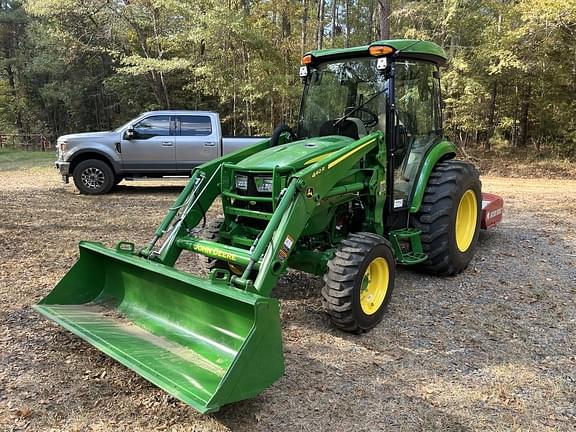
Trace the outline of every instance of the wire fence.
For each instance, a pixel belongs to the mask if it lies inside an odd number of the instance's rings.
[[[50,139],[48,139],[44,134],[0,134],[0,149],[8,149],[32,151],[46,151],[54,148]]]

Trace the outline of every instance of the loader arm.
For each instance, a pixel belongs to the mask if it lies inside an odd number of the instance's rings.
[[[383,208],[386,188],[382,185],[385,177],[386,156],[383,132],[375,132],[333,153],[321,160],[292,175],[266,227],[249,250],[198,239],[188,234],[191,228],[198,224],[201,217],[196,208],[191,211],[186,221],[187,230],[179,229],[181,234],[170,244],[177,252],[168,252],[160,258],[167,256],[171,258],[184,249],[245,266],[242,276],[230,276],[230,286],[254,292],[267,297],[275,286],[279,277],[286,268],[289,257],[315,208],[321,200],[339,194],[362,191],[370,188],[374,190],[378,208]],[[369,181],[335,187],[339,181],[347,175],[359,161],[376,148],[380,149],[375,156],[380,165],[373,169],[373,175]],[[375,224],[383,227],[381,211],[379,217],[375,219]],[[257,269],[258,273],[254,281],[250,279],[252,271]],[[216,196],[210,195],[212,201]],[[202,202],[207,205],[208,199]]]
[[[318,202],[330,196],[336,184],[363,158],[377,147],[381,149],[378,153],[377,158],[381,164],[382,170],[376,170],[378,179],[369,183],[383,182],[386,163],[386,154],[384,148],[384,133],[376,132],[357,141],[332,154],[328,157],[311,165],[294,176],[282,201],[287,200],[289,204],[285,212],[279,207],[255,247],[251,257],[251,262],[258,262],[263,254],[262,262],[254,286],[260,295],[269,296],[283,270],[286,268],[288,258],[307,223],[309,218]],[[385,188],[378,188],[379,200],[383,203],[385,199]],[[368,183],[363,185],[348,185],[351,189],[356,186],[368,189],[371,185]],[[241,278],[245,278],[250,274],[246,270]],[[268,238],[272,239],[266,244]]]
[[[161,222],[148,246],[140,251],[140,255],[150,258],[170,266],[174,265],[183,250],[176,245],[176,239],[183,237],[187,232],[196,227],[205,216],[206,212],[220,193],[220,171],[223,164],[228,163],[236,163],[270,146],[270,140],[265,140],[257,144],[234,152],[195,168],[189,181]],[[156,243],[167,235],[158,251],[154,250]]]

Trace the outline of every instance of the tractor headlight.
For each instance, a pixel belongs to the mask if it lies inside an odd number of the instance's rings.
[[[243,190],[247,190],[248,184],[248,177],[245,175],[236,175],[235,179],[235,183],[236,189]]]
[[[255,177],[254,179],[257,191],[261,193],[271,193],[272,191],[273,185],[273,181],[272,177],[268,176],[266,177]]]

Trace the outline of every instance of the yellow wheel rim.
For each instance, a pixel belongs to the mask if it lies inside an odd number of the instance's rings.
[[[473,190],[469,189],[463,195],[460,201],[457,212],[455,226],[456,243],[460,252],[466,252],[469,248],[473,240],[476,230],[478,211],[477,199]]]
[[[389,268],[388,263],[384,258],[378,257],[373,260],[366,269],[362,281],[360,295],[360,304],[363,312],[368,315],[372,315],[378,311],[385,299],[389,283]]]

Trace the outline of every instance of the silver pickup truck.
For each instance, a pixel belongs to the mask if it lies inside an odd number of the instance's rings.
[[[143,114],[113,131],[69,134],[59,137],[57,143],[58,158],[55,164],[66,184],[71,176],[80,193],[95,195],[107,193],[116,184],[124,179],[147,178],[170,176],[187,176],[198,165],[243,147],[257,143],[265,138],[222,137],[219,115],[215,112],[195,111],[152,111]]]

